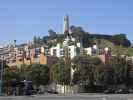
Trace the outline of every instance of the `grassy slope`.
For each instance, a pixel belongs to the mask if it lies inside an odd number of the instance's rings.
[[[117,46],[115,45],[111,42],[107,40],[103,39],[101,39],[99,43],[99,40],[96,40],[94,41],[98,44],[96,45],[100,45],[98,46],[102,48],[109,47],[111,50],[113,55],[114,54],[119,54],[117,53],[122,54],[130,56],[133,56],[133,48],[129,48],[131,47],[127,48],[122,46]]]

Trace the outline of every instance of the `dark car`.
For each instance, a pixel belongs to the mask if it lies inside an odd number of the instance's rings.
[[[23,81],[19,82],[20,91],[19,89],[20,93],[18,94],[23,95],[32,95],[37,93],[34,89],[32,83],[32,81]]]
[[[114,92],[117,94],[128,94],[129,92],[129,90],[128,89],[124,89],[120,88],[121,89],[118,89]]]
[[[110,94],[115,93],[115,89],[111,88],[109,88],[105,90],[104,93],[106,94]]]
[[[133,93],[133,89],[128,89],[129,94],[130,93]]]
[[[58,92],[54,90],[47,90],[46,93],[54,94],[58,94]]]

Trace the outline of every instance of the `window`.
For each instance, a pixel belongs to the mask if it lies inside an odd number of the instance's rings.
[[[71,56],[71,53],[69,53],[69,56]]]
[[[38,55],[41,53],[41,49],[39,48],[35,48],[35,54]]]
[[[60,53],[60,55],[64,55],[64,50],[61,50]]]
[[[12,60],[12,63],[15,63],[16,61],[17,60]]]
[[[23,59],[19,59],[20,63],[22,60]]]
[[[6,63],[11,63],[8,61],[6,61]]]
[[[35,56],[33,57],[38,58],[40,56],[41,50],[40,48],[35,48]],[[27,51],[27,58],[30,58],[30,51]]]
[[[57,55],[56,52],[57,52],[55,48],[53,51],[53,55],[56,56]]]

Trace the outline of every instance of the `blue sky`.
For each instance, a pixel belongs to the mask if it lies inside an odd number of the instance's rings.
[[[70,17],[70,24],[72,25],[81,26],[87,31],[93,33],[97,33],[102,34],[100,33],[111,34],[126,33],[128,37],[132,42],[133,40],[133,0],[0,0],[0,43],[4,43],[13,41],[15,39],[20,43],[27,42],[28,40],[32,40],[32,39],[34,35],[41,36],[47,35],[47,31],[51,28],[57,32],[62,32],[63,26],[63,16],[67,13]]]

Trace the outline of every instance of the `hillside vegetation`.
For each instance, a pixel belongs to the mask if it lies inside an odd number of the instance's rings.
[[[111,50],[113,55],[117,54],[121,54],[131,56],[133,56],[133,48],[129,47],[125,47],[121,45],[116,45],[109,41],[105,39],[95,39],[95,43],[99,46],[97,47],[103,48],[107,47],[111,49],[109,50]]]
[[[75,38],[76,42],[82,42],[83,46],[84,47],[86,47],[84,48],[94,45],[92,44],[97,44],[98,46],[102,48],[107,47],[109,47],[112,51],[113,54],[117,53],[129,55],[133,55],[133,48],[130,48],[131,44],[131,43],[126,36],[127,35],[122,33],[113,35],[97,34],[92,34],[88,32],[85,31],[82,27],[78,26],[72,26],[70,27],[71,35],[71,36]],[[66,36],[63,34],[56,33],[54,30],[50,29],[49,31],[48,29],[48,36],[38,37],[34,36],[33,41],[36,44],[47,44],[49,47],[54,46],[58,43],[62,43],[64,39]]]

